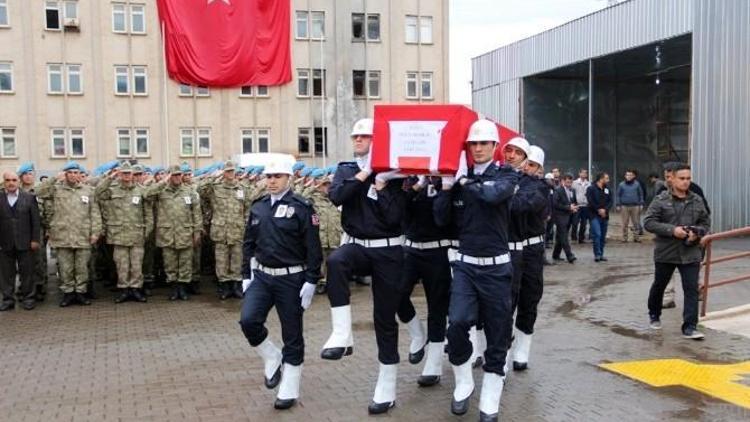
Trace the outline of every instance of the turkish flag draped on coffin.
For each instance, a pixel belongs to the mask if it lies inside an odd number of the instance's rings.
[[[291,81],[290,22],[290,0],[158,0],[159,19],[162,23],[165,40],[165,53],[169,77],[184,84],[209,87],[268,86],[282,85]]]

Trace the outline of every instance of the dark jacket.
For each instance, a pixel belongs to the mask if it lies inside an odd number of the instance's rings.
[[[710,217],[700,197],[693,192],[689,192],[687,198],[681,199],[673,196],[670,191],[665,191],[655,197],[648,209],[644,221],[644,229],[655,234],[654,262],[682,264],[701,262],[702,254],[698,243],[688,246],[682,239],[678,239],[673,236],[674,229],[678,226],[697,226],[707,233],[710,229]]]
[[[570,218],[572,214],[570,206],[577,203],[575,195],[575,191],[571,188],[571,192],[573,195],[572,202],[564,187],[564,186],[559,186],[554,191],[552,199],[553,204],[552,211],[553,209],[552,216],[554,222],[567,222]]]
[[[604,188],[600,189],[596,183],[593,184],[587,188],[586,195],[589,208],[593,217],[598,216],[598,210],[603,209],[607,212],[604,218],[605,220],[609,220],[609,210],[612,205],[612,198],[611,191],[606,184]]]
[[[36,198],[33,194],[24,192],[18,189],[18,198],[13,208],[11,208],[8,202],[6,191],[0,192],[0,250],[12,250],[25,251],[30,249],[30,242],[40,242],[40,216]]]
[[[693,182],[692,181],[688,189],[692,192],[696,194],[701,198],[708,213],[710,215],[711,211],[702,189],[700,186]],[[657,188],[655,192],[655,197],[663,192],[668,191],[668,187],[667,187],[666,183],[662,182]]]

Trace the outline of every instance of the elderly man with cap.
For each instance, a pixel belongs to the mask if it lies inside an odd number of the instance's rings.
[[[46,231],[42,225],[40,243],[40,247],[33,251],[33,268],[32,280],[35,286],[35,301],[43,301],[46,297],[48,277],[47,266],[47,248]],[[20,180],[19,189],[24,192],[31,193],[36,195],[35,170],[34,166],[32,162],[27,162],[19,166],[17,173]],[[42,201],[36,197],[38,207],[39,217],[41,218],[43,207]]]
[[[90,300],[85,297],[89,275],[89,262],[91,255],[91,247],[96,244],[102,233],[102,222],[100,209],[94,194],[94,188],[80,182],[80,165],[72,160],[63,167],[64,176],[62,183],[50,182],[39,196],[44,202],[44,221],[48,228],[49,244],[56,252],[60,276],[60,290],[64,294],[59,306],[66,307],[74,303],[90,305]]]
[[[398,344],[398,325],[395,318],[399,304],[405,292],[401,275],[403,268],[403,230],[401,225],[404,213],[405,197],[402,179],[392,180],[398,176],[396,171],[375,174],[370,166],[371,148],[374,120],[365,118],[358,121],[354,126],[351,135],[356,161],[339,163],[328,195],[334,205],[342,207],[342,225],[344,232],[341,246],[331,253],[327,260],[327,291],[331,307],[333,331],[323,348],[321,355],[323,359],[336,360],[353,353],[353,344],[349,281],[353,275],[372,275],[375,332],[378,346],[379,374],[372,402],[368,409],[370,414],[386,413],[395,404],[397,371],[399,361]]]
[[[524,370],[527,366],[533,330],[537,315],[537,307],[543,292],[544,241],[545,223],[550,212],[549,197],[549,186],[536,175],[544,166],[544,151],[536,146],[529,146],[527,159],[519,169],[524,173],[519,183],[519,188],[511,203],[511,211],[514,216],[519,216],[523,221],[521,231],[523,240],[515,244],[517,250],[520,245],[522,258],[518,264],[514,265],[514,288],[519,289],[514,292],[512,311],[516,311],[513,354],[513,370]]]
[[[144,199],[155,202],[156,210],[156,221],[155,225],[156,239],[156,246],[162,248],[167,282],[174,287],[169,299],[173,301],[179,299],[188,301],[188,293],[186,287],[191,282],[193,248],[199,243],[201,230],[201,212],[198,194],[191,188],[183,184],[183,174],[179,165],[172,165],[169,169],[169,174],[167,178],[148,187]]]
[[[487,349],[484,355],[484,375],[479,405],[481,421],[497,420],[505,375],[504,367],[512,323],[512,278],[513,270],[508,251],[508,223],[510,216],[510,201],[518,185],[519,173],[510,166],[498,166],[492,160],[499,141],[498,127],[489,120],[477,120],[470,129],[467,144],[475,165],[469,168],[463,163],[455,176],[443,176],[442,188],[434,202],[436,222],[442,227],[454,222],[458,230],[459,246],[450,256],[453,274],[449,310],[449,326],[447,332],[449,346],[449,359],[453,367],[455,382],[451,412],[460,416],[468,411],[470,397],[475,389],[471,363],[472,347],[469,337],[470,328],[479,321],[483,322],[487,340]]]
[[[235,175],[237,167],[233,161],[226,161],[220,179],[201,184],[199,192],[206,205],[203,215],[205,227],[209,227],[210,238],[214,243],[215,250],[216,274],[219,284],[219,296],[222,301],[232,297],[242,298],[241,280],[242,254],[242,243],[245,230],[245,225],[252,203],[245,189],[238,181]]]
[[[146,298],[142,292],[143,284],[143,273],[142,268],[145,239],[153,229],[153,215],[150,208],[144,199],[145,188],[137,184],[134,179],[133,169],[130,163],[124,162],[117,171],[112,173],[98,184],[95,191],[104,215],[105,238],[108,245],[113,245],[113,258],[117,271],[117,288],[121,291],[115,299],[115,303],[121,303],[131,299],[140,302],[146,302]]]
[[[271,390],[281,381],[274,406],[278,409],[287,409],[293,406],[299,397],[300,380],[304,358],[303,313],[311,304],[317,282],[319,278],[322,259],[319,235],[319,219],[310,201],[291,192],[290,186],[293,158],[277,157],[265,167],[264,173],[267,178],[268,194],[253,203],[244,233],[242,269],[244,297],[240,321],[241,328],[250,345],[255,348],[264,362],[265,386]],[[269,311],[274,305],[278,313],[283,341],[283,350],[279,350],[270,339],[265,324]]]

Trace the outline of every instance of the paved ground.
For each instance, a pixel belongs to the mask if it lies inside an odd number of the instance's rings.
[[[318,295],[305,319],[308,350],[304,371],[301,404],[290,412],[280,413],[271,408],[275,393],[262,387],[262,364],[244,340],[237,325],[239,301],[220,302],[206,293],[184,304],[166,301],[167,290],[159,290],[148,304],[129,303],[115,306],[109,299],[98,299],[92,307],[57,308],[55,297],[32,312],[17,310],[0,315],[0,421],[261,421],[265,420],[354,421],[367,419],[366,408],[374,388],[377,369],[369,290],[359,287],[353,289],[355,354],[338,362],[322,361],[317,355],[329,332],[328,300]],[[651,277],[650,245],[610,243],[608,264],[594,264],[589,245],[575,248],[580,260],[574,265],[564,264],[549,268],[529,372],[510,374],[502,402],[502,419],[522,421],[623,421],[694,420],[717,421],[750,420],[750,410],[682,387],[656,388],[600,368],[601,363],[663,358],[681,358],[692,362],[735,363],[750,359],[750,339],[708,329],[706,342],[683,340],[679,335],[681,309],[664,311],[664,331],[655,334],[647,329],[645,301]],[[415,381],[422,368],[403,362],[400,367],[397,407],[385,419],[405,421],[476,420],[476,393],[472,413],[462,419],[448,413],[453,379],[447,364],[442,384],[431,389],[418,388]],[[750,303],[750,286],[735,285],[711,292],[711,309]],[[415,290],[415,301],[421,317],[425,318],[425,302],[421,289]],[[272,313],[268,325],[275,339],[279,339],[278,321]],[[406,331],[402,325],[401,350],[405,361]],[[737,270],[748,264],[726,264],[725,271]],[[746,242],[724,248],[747,248]],[[481,384],[479,370],[474,377]]]

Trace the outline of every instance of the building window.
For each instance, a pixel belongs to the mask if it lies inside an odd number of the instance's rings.
[[[198,97],[209,97],[210,95],[210,91],[208,87],[202,86],[197,86],[195,89],[195,95]]]
[[[405,43],[418,43],[418,20],[417,16],[411,16],[407,15],[405,21],[406,32],[405,33]]]
[[[130,129],[124,128],[126,129],[117,129],[117,153],[118,157],[131,157],[131,146],[132,142]]]
[[[180,139],[181,149],[180,156],[195,156],[195,148],[194,129],[180,129]]]
[[[58,1],[47,1],[45,4],[45,14],[46,24],[45,28],[48,30],[61,30],[60,14],[60,10]]]
[[[431,72],[421,72],[421,97],[427,99],[432,99],[433,97],[432,85],[433,73]]]
[[[260,152],[262,153],[269,152],[270,142],[270,129],[241,129],[241,150],[243,154],[248,153]]]
[[[145,9],[143,5],[138,5],[132,4],[130,7],[130,28],[132,33],[137,34],[145,34],[146,30]]]
[[[433,18],[429,16],[422,16],[419,18],[420,24],[420,42],[423,44],[432,44],[433,40],[433,34],[432,30],[433,26]]]
[[[198,156],[211,156],[211,129],[207,128],[199,128],[197,132],[198,144]]]
[[[366,96],[370,98],[378,98],[380,95],[380,71],[361,71],[355,70],[353,73],[353,96],[356,97],[362,98]]]
[[[371,98],[380,98],[380,71],[368,71],[368,96]]]
[[[268,97],[269,95],[268,86],[257,86],[256,88],[257,96],[260,97]]]
[[[14,88],[13,85],[13,71],[12,64],[8,62],[0,62],[0,93],[12,93]]]
[[[112,5],[112,31],[116,33],[126,33],[126,4],[114,3]]]
[[[353,70],[353,97],[364,97],[365,95],[366,75],[366,71]]]
[[[311,156],[310,137],[310,128],[298,128],[298,154],[304,156]]]
[[[241,129],[241,154],[251,153],[255,152],[254,151],[253,141],[254,139],[254,131],[251,129]]]
[[[0,136],[2,144],[2,148],[0,150],[0,158],[12,158],[16,157],[16,143],[15,128],[5,127],[0,128]]]
[[[68,0],[64,2],[64,19],[78,19],[78,4],[77,0]]]
[[[417,84],[418,76],[416,72],[406,72],[406,99],[418,99]]]
[[[64,90],[63,85],[63,65],[59,64],[47,64],[48,76],[48,94],[62,94]]]
[[[179,84],[179,96],[192,96],[193,94],[193,88],[191,85],[183,84]]]
[[[132,66],[133,80],[133,95],[140,95],[144,96],[147,95],[147,68],[144,66]]]
[[[311,12],[311,39],[317,40],[321,40],[325,38],[325,12]]]
[[[269,95],[268,86],[256,86],[258,87],[250,86],[242,86],[240,93],[240,97],[268,97]]]
[[[313,96],[318,97],[325,96],[325,70],[317,69],[313,69]]]
[[[295,35],[297,39],[309,39],[308,22],[308,11],[296,11],[296,18]]]
[[[66,66],[67,78],[67,92],[70,94],[82,94],[83,92],[81,70],[81,65],[73,64],[69,64]]]
[[[314,130],[314,141],[315,157],[323,157],[327,156],[327,128],[316,127]]]
[[[7,0],[0,0],[0,27],[5,27],[9,26],[9,16],[8,9]]]
[[[380,40],[380,14],[367,14],[367,39],[370,41],[376,41]]]
[[[352,37],[353,41],[365,41],[365,36],[364,25],[365,15],[362,13],[352,13]]]
[[[52,154],[52,158],[64,158],[68,157],[75,158],[81,158],[85,157],[85,147],[84,130],[80,128],[64,129],[66,128],[52,128],[50,131]]]
[[[302,97],[306,97],[310,95],[309,88],[310,84],[309,83],[309,77],[310,75],[309,70],[303,69],[297,69],[298,88],[297,95]]]
[[[149,156],[149,128],[135,128],[135,146],[136,156],[141,157],[145,157]]]
[[[253,91],[253,86],[242,86],[240,92],[240,97],[251,97],[255,94],[253,94],[254,90]]]
[[[126,95],[130,92],[129,85],[129,70],[127,66],[115,66],[115,95]]]

